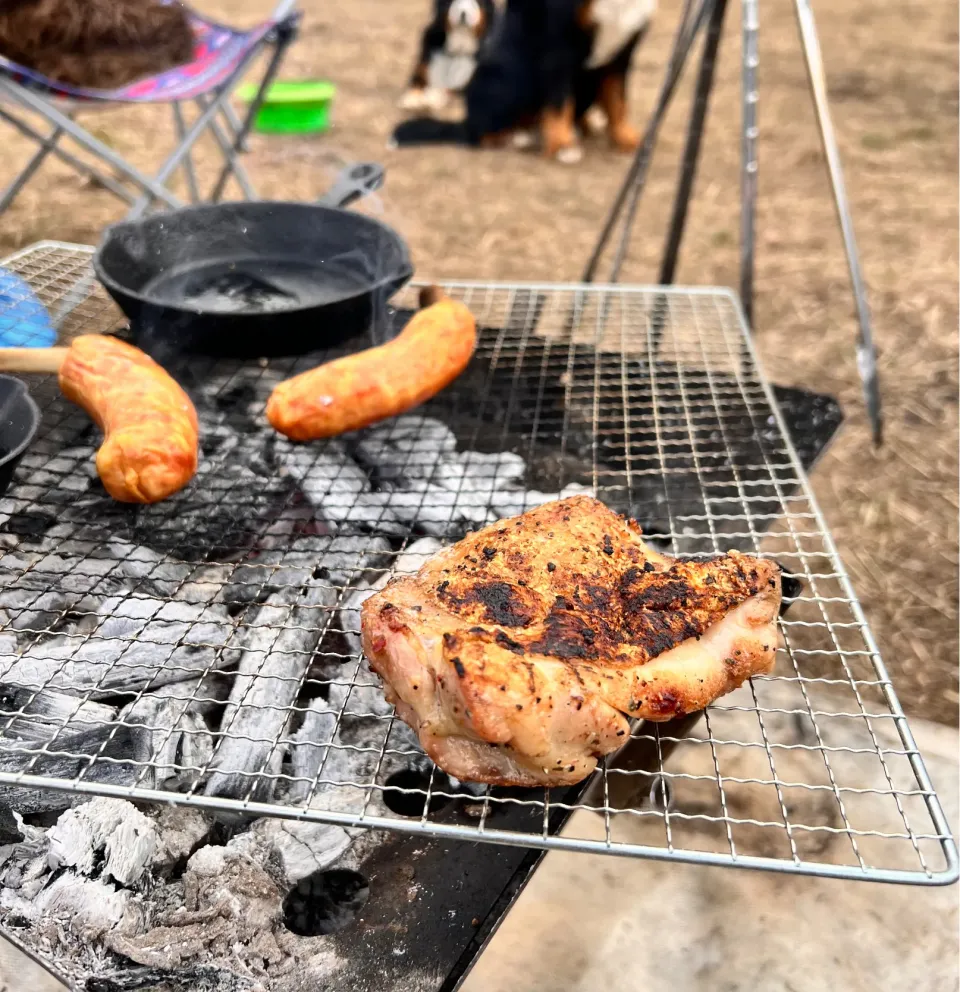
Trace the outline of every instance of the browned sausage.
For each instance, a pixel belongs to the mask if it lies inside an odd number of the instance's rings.
[[[142,351],[116,338],[102,335],[84,335],[73,340],[59,369],[59,384],[64,396],[81,406],[104,431],[105,436],[96,458],[97,469],[106,490],[116,499],[123,502],[152,503],[164,499],[185,486],[196,472],[198,456],[198,424],[195,410],[188,396],[170,375]]]
[[[391,342],[328,363],[278,384],[270,397],[266,411],[269,422],[279,432],[296,441],[306,441],[338,435],[404,412],[424,402],[453,381],[468,364],[476,344],[476,323],[468,308],[457,300],[441,299],[415,314],[403,331]]]

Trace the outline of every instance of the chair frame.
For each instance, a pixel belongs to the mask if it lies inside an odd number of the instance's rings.
[[[0,216],[14,201],[49,155],[56,157],[82,175],[90,177],[129,205],[127,219],[134,219],[158,206],[174,209],[186,205],[169,187],[179,169],[184,173],[190,203],[219,202],[232,175],[246,200],[257,199],[255,189],[239,157],[255,118],[291,44],[296,38],[300,16],[295,10],[296,0],[280,0],[271,17],[272,27],[244,53],[224,79],[192,99],[200,113],[188,127],[184,114],[184,100],[158,100],[149,102],[170,104],[177,145],[153,176],[132,165],[75,121],[77,110],[106,109],[124,105],[120,100],[72,100],[63,96],[43,94],[0,73],[0,118],[39,146],[27,164],[0,195]],[[209,130],[225,161],[207,198],[201,196],[191,155],[194,145]],[[241,119],[228,101],[239,81],[267,47],[272,50],[255,96]],[[95,158],[111,167],[126,183],[59,146],[63,138],[69,138]],[[45,135],[20,114],[38,114],[52,129]]]

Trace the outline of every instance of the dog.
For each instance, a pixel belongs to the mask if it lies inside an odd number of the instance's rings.
[[[185,9],[178,3],[162,4],[153,0],[0,0],[0,55],[61,83],[87,88],[113,89],[188,62],[193,56],[194,40]]]
[[[656,9],[656,0],[508,0],[465,91],[466,115],[462,122],[439,121],[421,117],[403,122],[394,130],[392,144],[396,147],[433,143],[451,143],[482,147],[501,147],[511,140],[516,144],[529,144],[528,129],[538,132],[543,155],[564,162],[576,162],[582,156],[577,133],[597,130],[590,120],[601,113],[611,146],[622,151],[634,151],[640,138],[627,119],[626,82],[633,53],[648,28]]]
[[[472,77],[496,17],[495,0],[434,0],[433,18],[422,34],[418,60],[400,103],[401,109],[424,111],[442,110],[450,101],[454,94],[462,93]]]

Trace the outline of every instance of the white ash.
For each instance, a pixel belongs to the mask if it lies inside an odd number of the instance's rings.
[[[97,863],[102,857],[101,876],[129,888],[141,879],[158,846],[158,834],[153,821],[123,799],[95,798],[79,807],[65,812],[47,834],[49,845],[47,859],[51,868],[67,867],[80,874],[91,876]]]

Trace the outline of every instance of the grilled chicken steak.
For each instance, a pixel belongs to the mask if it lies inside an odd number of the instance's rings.
[[[781,575],[776,563],[734,552],[707,560],[682,560],[663,555],[644,545],[637,523],[622,518],[591,497],[573,496],[491,525],[438,553],[414,575],[398,577],[362,605],[363,648],[399,716],[415,729],[425,750],[441,769],[461,780],[520,786],[576,784],[592,771],[600,757],[621,747],[629,731],[628,717],[662,721],[703,708],[753,675],[770,671],[774,665]]]

